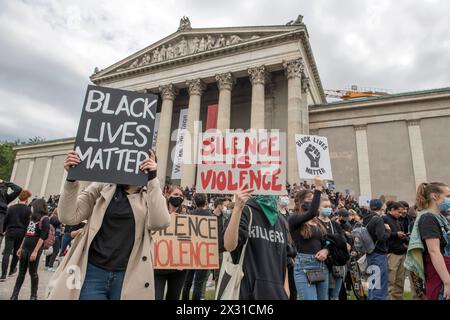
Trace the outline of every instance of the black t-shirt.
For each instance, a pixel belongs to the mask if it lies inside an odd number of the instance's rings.
[[[50,219],[50,223],[55,229],[56,236],[59,236],[61,233],[61,223],[58,218],[59,217],[53,216]]]
[[[134,245],[135,233],[135,224],[134,215],[126,193],[123,189],[118,187],[110,203],[107,208],[100,228],[91,244],[89,251],[89,256],[88,261],[94,265],[109,271],[122,271],[126,270],[130,254]]]
[[[420,235],[425,247],[425,253],[428,254],[428,250],[427,245],[425,240],[430,239],[439,239],[440,245],[441,253],[444,254],[444,249],[446,245],[446,242],[443,236],[443,232],[438,219],[435,214],[431,213],[425,213],[421,216],[418,224],[419,230]]]
[[[29,251],[33,251],[38,243],[39,239],[46,240],[48,236],[50,223],[48,222],[50,221],[48,217],[44,217],[46,218],[41,219],[41,223],[38,221],[30,221],[27,228],[25,236],[23,245],[23,249],[25,249]]]
[[[243,210],[239,226],[238,244],[237,247],[231,254],[234,263],[238,263],[244,245],[248,238],[248,242],[243,267],[244,277],[241,282],[240,295],[240,300],[283,300],[288,298],[284,290],[284,283],[287,265],[287,232],[285,224],[281,217],[278,218],[274,226],[272,226],[258,204],[252,200],[248,200]],[[253,212],[251,229],[249,231],[250,215],[249,206]]]
[[[22,237],[24,236],[30,220],[31,212],[30,207],[24,204],[17,204],[8,208],[4,223],[4,230],[6,230],[6,236],[11,237]]]

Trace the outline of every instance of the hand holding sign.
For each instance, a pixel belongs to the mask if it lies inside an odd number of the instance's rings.
[[[240,212],[244,206],[247,200],[249,200],[251,196],[251,193],[255,190],[251,189],[247,189],[247,185],[240,187],[239,189],[235,194],[235,198],[234,200],[235,204],[235,208],[239,210]]]
[[[147,159],[141,162],[140,166],[140,170],[141,170],[147,173],[150,171],[156,171],[157,168],[156,157],[153,151],[154,150],[149,150],[149,155],[151,156]]]
[[[65,160],[64,161],[64,169],[67,171],[69,171],[69,169],[79,164],[81,160],[76,152],[77,151],[71,150],[67,155]]]
[[[322,192],[323,190],[323,180],[320,176],[316,176],[313,181],[314,181],[314,185],[317,191],[318,190]]]

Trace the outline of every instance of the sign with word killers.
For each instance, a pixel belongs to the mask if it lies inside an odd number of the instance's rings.
[[[300,179],[312,179],[317,176],[321,177],[325,180],[333,180],[332,175],[328,142],[326,137],[296,134],[295,136],[295,140],[297,152],[298,170]]]
[[[204,216],[177,214],[172,214],[169,228],[153,233],[154,245],[154,269],[219,269],[218,237],[217,220],[216,216]]]
[[[244,186],[254,189],[254,194],[285,194],[286,176],[285,153],[285,134],[275,131],[258,130],[258,131],[241,133],[237,132],[209,132],[203,133],[200,141],[197,159],[198,159],[196,187],[196,191],[202,193],[228,194],[236,192],[239,188]]]
[[[134,185],[145,185],[147,181],[147,174],[139,169],[140,163],[148,157],[148,151],[151,147],[156,113],[157,95],[147,94],[89,85],[86,94],[74,148],[82,162],[69,170],[68,179],[77,180],[107,182]]]

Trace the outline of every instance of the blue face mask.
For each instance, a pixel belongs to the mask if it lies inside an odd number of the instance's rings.
[[[326,216],[324,217],[329,217],[332,213],[332,209],[330,208],[323,208],[321,211],[321,215]]]
[[[445,198],[444,202],[438,205],[438,207],[441,212],[445,212],[450,209],[450,198]]]

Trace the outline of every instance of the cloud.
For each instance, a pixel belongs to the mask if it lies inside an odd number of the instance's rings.
[[[74,136],[88,79],[96,66],[104,68],[176,31],[181,16],[188,15],[194,27],[217,27],[259,25],[283,25],[301,13],[308,28],[311,43],[324,87],[331,89],[338,89],[352,84],[389,89],[398,92],[450,86],[450,36],[450,20],[445,14],[450,11],[450,2],[445,0],[393,0],[365,1],[357,0],[335,1],[330,0],[300,1],[296,0],[276,1],[215,1],[197,0],[175,1],[135,0],[131,1],[105,0],[90,1],[20,0],[0,2],[0,98],[0,140],[40,136],[50,139]]]

